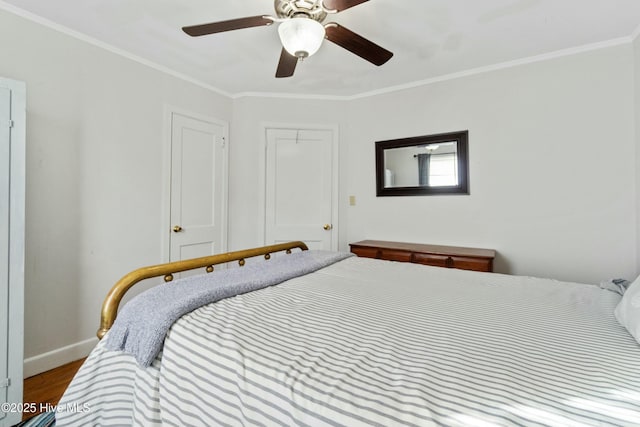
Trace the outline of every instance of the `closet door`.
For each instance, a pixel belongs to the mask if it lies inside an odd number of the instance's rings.
[[[337,197],[338,193],[337,142],[336,131],[332,129],[304,129],[266,128],[265,179],[265,245],[295,240],[303,240],[310,249],[337,250]]]
[[[227,233],[227,174],[228,152],[226,145],[228,127],[226,123],[210,118],[190,116],[172,111],[171,118],[171,149],[170,230],[170,260],[174,261],[205,256],[225,252]]]
[[[9,406],[4,405],[0,411],[0,427],[10,426],[19,422],[22,414],[18,411],[22,402],[23,382],[24,271],[25,190],[25,146],[26,92],[24,83],[0,78],[0,404],[8,402]]]
[[[8,334],[3,331],[8,331],[9,303],[9,209],[10,187],[10,102],[10,90],[0,87],[0,332],[0,368],[0,402],[6,402],[8,398],[8,385],[6,381],[8,377]],[[0,410],[0,422],[8,415]]]

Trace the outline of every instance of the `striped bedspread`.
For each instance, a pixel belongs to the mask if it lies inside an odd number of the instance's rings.
[[[63,407],[84,407],[86,411],[58,413],[58,426],[118,425],[157,426],[481,426],[640,426],[640,347],[616,321],[612,311],[621,296],[594,286],[351,257],[313,273],[271,287],[210,304],[182,317],[169,331],[162,352],[148,369],[139,368],[130,355],[105,350],[102,343],[93,351],[60,402]]]

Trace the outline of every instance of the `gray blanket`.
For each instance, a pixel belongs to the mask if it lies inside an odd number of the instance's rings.
[[[135,356],[136,361],[142,366],[149,366],[162,348],[165,336],[171,326],[182,316],[204,305],[241,294],[257,290],[283,282],[292,278],[310,273],[353,255],[348,253],[311,250],[280,256],[268,261],[251,264],[241,268],[233,268],[206,275],[193,276],[157,286],[137,296],[124,306],[106,337],[106,348],[113,350],[122,350]]]

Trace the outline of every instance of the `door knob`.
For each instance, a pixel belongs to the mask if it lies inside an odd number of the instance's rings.
[[[332,229],[332,225],[330,224],[325,224],[323,227],[324,230],[328,230],[327,231]]]
[[[180,225],[176,225],[173,227],[173,231],[177,233],[182,231],[183,229]]]

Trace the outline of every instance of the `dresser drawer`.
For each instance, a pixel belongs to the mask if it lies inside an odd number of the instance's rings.
[[[484,272],[490,272],[493,270],[492,259],[486,259],[455,256],[453,259],[452,265],[449,267],[467,270],[479,271]]]
[[[450,268],[454,268],[468,270],[488,272],[492,271],[492,260],[490,259],[473,258],[454,255],[450,256],[445,255],[429,254],[414,253],[412,262],[426,265]]]
[[[412,253],[407,251],[390,249],[383,248],[379,250],[380,254],[379,258],[386,260],[404,262],[412,262]]]
[[[350,251],[360,257],[374,258],[394,261],[405,262],[412,262],[412,253],[407,251],[383,248],[356,247],[352,247]]]
[[[380,253],[379,255],[380,250],[378,248],[366,247],[356,247],[352,246],[350,251],[360,257],[375,258],[379,258]]]
[[[441,267],[453,267],[454,261],[451,256],[431,254],[414,253],[412,262],[427,265]]]

